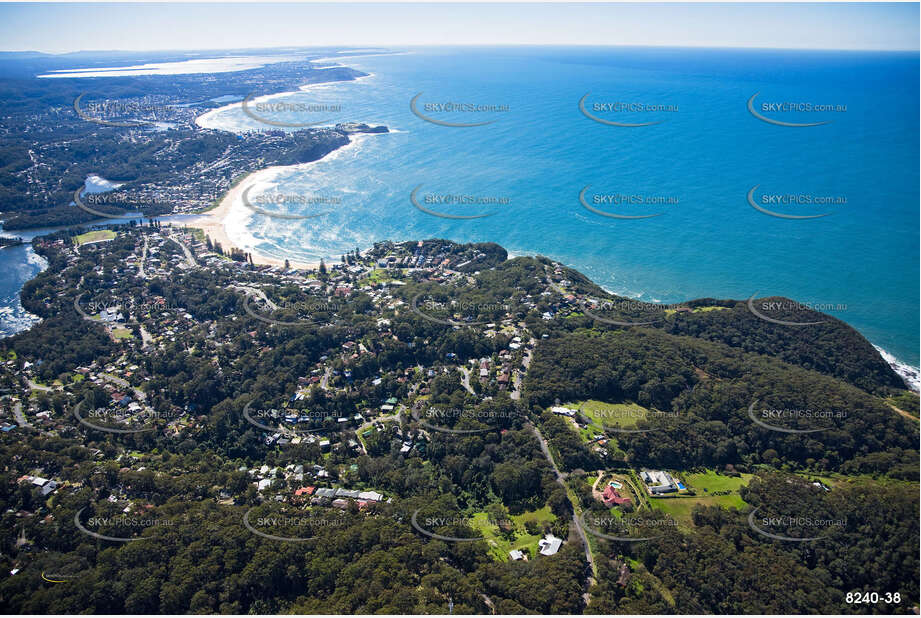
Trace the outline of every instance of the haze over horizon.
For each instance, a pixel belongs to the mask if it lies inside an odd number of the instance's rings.
[[[0,4],[0,39],[3,51],[35,51],[54,54],[82,51],[159,51],[332,46],[521,45],[599,45],[673,47],[714,47],[899,51],[919,51],[919,7],[918,3],[724,4],[699,3],[589,4],[399,4],[383,3],[342,5],[322,4],[37,4]]]

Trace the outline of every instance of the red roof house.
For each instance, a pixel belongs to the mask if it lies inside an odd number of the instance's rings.
[[[613,488],[612,486],[608,485],[603,492],[603,499],[605,506],[609,507],[617,505],[631,504],[631,498],[621,496],[618,491]]]

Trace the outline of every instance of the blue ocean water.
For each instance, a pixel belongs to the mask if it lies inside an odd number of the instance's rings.
[[[47,266],[46,261],[34,252],[29,244],[22,245],[0,248],[0,270],[4,275],[0,280],[0,338],[9,336],[28,328],[38,321],[37,317],[27,312],[22,306],[20,299],[20,292],[24,283],[35,276]]]
[[[38,322],[40,318],[26,311],[22,305],[20,296],[23,285],[47,267],[47,261],[33,250],[31,242],[34,238],[46,235],[66,228],[62,226],[21,230],[5,231],[0,224],[0,235],[10,237],[18,237],[23,239],[25,244],[0,248],[0,273],[4,273],[0,280],[0,338],[7,337],[27,329]],[[87,193],[99,193],[111,189],[111,184],[106,180],[94,175],[92,182],[89,178]],[[93,225],[104,226],[110,224],[121,224],[140,220],[136,217],[123,217],[95,221]],[[175,217],[181,222],[182,215]]]
[[[674,302],[705,296],[743,299],[754,295],[782,295],[819,306],[856,327],[872,342],[912,365],[919,363],[919,193],[917,53],[635,48],[467,48],[413,50],[409,53],[339,60],[373,75],[357,81],[323,85],[269,99],[290,104],[291,111],[262,112],[260,116],[303,123],[306,105],[327,105],[329,120],[388,124],[394,134],[366,136],[315,164],[273,170],[260,176],[252,193],[336,197],[336,207],[292,206],[286,211],[330,214],[302,221],[272,219],[235,205],[228,222],[232,240],[262,254],[301,260],[337,259],[341,252],[385,239],[447,238],[458,241],[495,241],[516,254],[543,254],[571,265],[613,292],[651,301]],[[233,105],[201,119],[204,125],[236,131],[267,128]],[[832,196],[832,205],[781,205],[761,201],[761,195]],[[808,220],[775,219],[752,208],[745,197],[756,184],[755,202],[778,213],[832,215]],[[650,197],[659,205],[593,204],[595,194]],[[465,195],[494,200],[491,204],[432,205],[423,196]],[[757,92],[756,109],[766,116],[797,123],[830,122],[812,127],[776,126],[753,117],[745,104]],[[416,109],[436,119],[458,123],[493,121],[485,126],[458,128],[429,123],[412,113],[409,102],[421,92]],[[586,201],[607,213],[663,215],[640,220],[612,219],[582,207],[578,194],[589,184]],[[494,214],[474,220],[444,219],[420,211],[409,199],[416,187],[420,205],[446,214]],[[830,111],[776,111],[762,102],[830,104]],[[587,93],[586,110],[604,119],[627,123],[662,122],[644,127],[608,126],[585,117],[577,103]],[[471,103],[505,111],[447,113],[433,103]],[[653,104],[658,111],[605,112],[604,102]]]

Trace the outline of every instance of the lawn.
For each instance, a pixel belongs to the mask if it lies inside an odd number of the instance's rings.
[[[509,550],[529,548],[530,552],[530,560],[534,559],[538,552],[538,542],[543,536],[542,531],[536,535],[528,534],[525,528],[525,521],[536,521],[539,525],[543,522],[552,522],[556,520],[556,516],[551,513],[549,507],[546,506],[538,510],[510,516],[514,526],[514,541],[507,540],[505,536],[499,534],[497,526],[490,523],[487,513],[483,512],[475,513],[470,523],[471,528],[475,529],[479,535],[485,538],[494,557],[501,561],[510,561]]]
[[[687,486],[700,494],[727,491],[737,492],[740,487],[747,485],[753,475],[749,474],[743,474],[739,477],[721,475],[713,471],[708,471],[704,473],[697,473],[687,474],[680,476]]]
[[[567,407],[581,408],[582,413],[590,419],[596,426],[601,427],[605,426],[626,428],[635,427],[639,419],[645,419],[649,410],[635,403],[610,403],[594,400],[587,401],[574,404],[567,404]]]
[[[660,510],[674,518],[681,527],[689,528],[693,527],[692,514],[693,509],[696,505],[709,506],[718,506],[724,508],[734,507],[738,509],[744,508],[746,504],[737,493],[727,495],[665,498],[649,498],[652,508]]]
[[[370,272],[367,278],[363,279],[362,282],[368,282],[372,284],[380,283],[395,280],[388,271],[387,269],[376,268]]]
[[[739,489],[748,484],[753,474],[743,474],[739,477],[723,475],[711,470],[703,472],[678,474],[678,478],[684,482],[688,489],[696,492],[696,496],[683,495],[669,498],[649,498],[651,507],[659,509],[673,517],[683,527],[689,528],[693,526],[692,515],[693,509],[696,505],[743,509],[746,505],[739,494]],[[716,492],[731,492],[724,495],[711,495]]]
[[[112,240],[112,239],[116,238],[116,233],[111,230],[97,230],[89,232],[76,236],[74,239],[75,245],[80,246],[89,243]]]
[[[705,306],[701,307],[697,307],[692,309],[691,313],[699,313],[703,312],[716,311],[728,309],[728,307],[718,306]],[[665,315],[670,316],[676,314],[678,310],[672,309],[665,309]]]
[[[133,338],[132,330],[125,328],[115,328],[112,332],[113,337],[116,339],[126,339]]]

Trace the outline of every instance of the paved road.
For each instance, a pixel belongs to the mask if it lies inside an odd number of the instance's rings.
[[[170,236],[168,238],[181,247],[183,251],[190,266],[197,266],[197,263],[191,251],[184,243],[177,239]]]
[[[143,344],[142,347],[145,348],[149,347],[153,340],[153,339],[149,332],[145,329],[142,324],[140,327],[140,332],[142,339]]]
[[[30,380],[27,380],[28,386],[33,390],[37,390],[47,392],[52,392],[53,390],[52,388],[40,385],[37,384]]]
[[[470,384],[470,371],[465,367],[461,366],[458,367],[462,374],[461,383],[464,389],[468,391],[471,395],[477,395],[473,389]]]
[[[142,401],[146,400],[146,394],[139,390],[133,387],[125,380],[109,374],[101,373],[100,377],[105,380],[113,383],[124,389],[131,389],[133,392],[136,398]]]
[[[147,277],[145,269],[145,265],[148,252],[148,237],[145,233],[144,238],[144,243],[143,247],[142,254],[139,264],[138,276],[141,278],[145,278]]]
[[[19,426],[29,428],[33,428],[32,424],[27,420],[22,410],[22,406],[21,402],[17,401],[14,405],[13,410],[13,414],[14,418]]]
[[[367,455],[367,451],[362,434],[365,430],[371,427],[378,422],[384,422],[394,420],[400,422],[402,413],[406,408],[402,403],[396,413],[390,415],[382,416],[376,418],[368,421],[355,430],[356,435],[362,447],[362,449]]]
[[[533,350],[528,350],[523,357],[522,362],[523,371],[519,370],[515,372],[513,379],[514,390],[512,392],[510,396],[512,400],[519,400],[521,395],[521,388],[523,380],[523,376],[529,367],[533,356]]]
[[[548,445],[545,439],[538,428],[531,423],[526,423],[538,439],[540,444],[541,449],[545,457],[550,463],[555,474],[557,482],[569,493],[565,482],[565,478],[558,468],[553,458]],[[582,542],[587,562],[592,573],[595,568],[592,553],[578,513],[579,509],[577,504],[572,504],[573,510],[573,515],[572,519],[574,527]],[[586,579],[585,593],[583,597],[588,604],[588,595],[587,591],[594,582],[593,578],[590,574]]]

